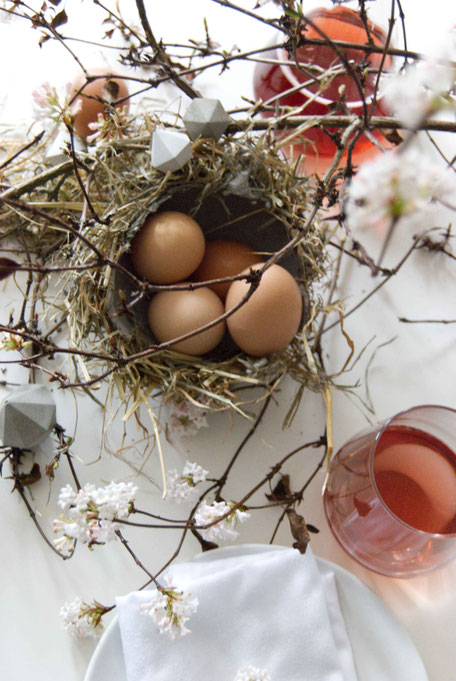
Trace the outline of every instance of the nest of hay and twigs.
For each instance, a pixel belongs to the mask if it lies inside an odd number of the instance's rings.
[[[113,380],[122,401],[128,404],[142,396],[161,394],[164,400],[188,400],[208,410],[234,409],[245,414],[245,406],[268,396],[288,374],[297,381],[299,395],[305,387],[319,392],[329,381],[313,354],[309,340],[323,305],[314,288],[328,268],[324,235],[316,218],[315,187],[272,151],[267,134],[228,134],[220,141],[198,139],[193,145],[193,158],[178,171],[165,174],[153,168],[150,161],[151,121],[146,117],[124,138],[101,142],[84,153],[68,152],[68,160],[56,167],[47,168],[39,158],[45,154],[46,144],[41,142],[21,165],[2,208],[3,237],[11,235],[43,265],[39,285],[44,315],[51,323],[61,314],[68,329],[68,345],[77,356],[78,380],[58,373],[63,387],[79,385],[89,388],[108,378]],[[177,210],[195,217],[208,239],[241,240],[263,253],[267,263],[278,263],[290,271],[297,280],[303,294],[303,314],[299,332],[283,352],[259,358],[244,354],[227,337],[208,355],[197,357],[174,352],[172,343],[159,345],[148,329],[145,310],[157,287],[139,279],[129,265],[130,241],[148,216],[162,210]],[[57,293],[45,294],[51,282]]]

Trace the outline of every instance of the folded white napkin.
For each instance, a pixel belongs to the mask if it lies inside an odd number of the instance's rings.
[[[357,681],[351,650],[339,604],[333,574],[322,577],[310,548],[304,556],[294,549],[273,550],[265,548],[264,552],[224,557],[223,552],[216,552],[214,558],[173,565],[169,570],[173,586],[198,598],[199,604],[197,611],[186,624],[192,633],[171,641],[159,633],[153,620],[141,613],[140,606],[150,600],[150,592],[144,591],[117,598],[118,617],[128,681],[234,681],[237,671],[250,666],[267,671],[273,681]]]

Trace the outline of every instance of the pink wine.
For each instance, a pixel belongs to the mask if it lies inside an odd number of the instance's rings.
[[[386,71],[392,68],[392,58],[377,52],[371,53],[351,47],[334,49],[331,44],[307,45],[297,48],[295,56],[279,49],[275,59],[289,60],[289,66],[275,64],[259,63],[256,68],[254,78],[255,97],[266,102],[272,97],[285,93],[279,100],[280,105],[292,107],[303,107],[301,113],[309,115],[324,115],[330,113],[346,114],[346,107],[341,101],[341,91],[352,113],[360,116],[363,112],[362,101],[364,97],[368,112],[379,116],[386,115],[379,102],[372,108],[371,99],[376,89],[377,71],[381,67]],[[386,44],[386,34],[377,26],[369,21],[369,36],[358,12],[348,8],[338,6],[329,10],[317,9],[307,14],[314,24],[306,26],[304,36],[310,39],[322,39],[319,29],[330,39],[346,41],[353,44],[366,45],[371,39],[377,48]],[[295,158],[300,154],[321,157],[321,170],[330,163],[337,149],[333,134],[344,131],[333,129],[323,129],[313,126],[294,139],[293,145],[284,149],[286,154]],[[316,65],[324,71],[331,66],[338,66],[341,73],[335,77],[320,90],[321,85],[312,81],[311,72],[306,68],[306,64]],[[358,164],[367,156],[378,153],[377,147],[367,136],[361,135],[354,146],[353,161]],[[383,145],[386,140],[379,131],[371,132]],[[286,92],[302,83],[304,87],[290,94]],[[346,68],[347,62],[353,67],[350,73]],[[287,136],[290,132],[278,133],[279,137]],[[295,67],[296,60],[301,64],[301,70]]]
[[[380,496],[388,508],[402,521],[415,528],[426,532],[443,534],[456,532],[456,455],[449,448],[436,438],[422,431],[403,426],[389,426],[381,436],[376,448],[374,460],[374,478]]]

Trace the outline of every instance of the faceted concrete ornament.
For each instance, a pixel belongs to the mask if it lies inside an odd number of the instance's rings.
[[[69,152],[71,144],[71,138],[69,133],[66,128],[62,128],[58,132],[55,138],[50,145],[46,152],[45,161],[48,165],[58,165],[71,159]],[[76,153],[87,151],[86,146],[84,141],[75,134],[73,138],[74,149]]]
[[[152,139],[151,152],[151,160],[153,167],[165,173],[169,171],[173,172],[183,167],[190,159],[192,155],[192,145],[184,134],[176,131],[163,129],[159,129],[154,131]]]
[[[218,140],[232,121],[219,100],[215,99],[201,98],[196,98],[190,104],[183,118],[184,125],[190,138],[193,140],[201,136],[203,138],[211,138]]]
[[[0,405],[0,439],[4,446],[28,449],[33,447],[51,431],[56,422],[56,405],[50,392],[44,385],[23,385],[6,397]]]

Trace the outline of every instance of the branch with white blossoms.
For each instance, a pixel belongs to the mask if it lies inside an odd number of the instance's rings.
[[[108,144],[117,140],[128,138],[132,131],[131,125],[133,118],[124,107],[115,108],[110,107],[106,112],[98,114],[97,122],[89,122],[88,126],[92,132],[87,138],[87,143],[99,146],[104,143]]]
[[[140,611],[142,615],[151,617],[157,626],[159,633],[164,635],[173,640],[177,637],[182,637],[191,632],[185,625],[192,615],[196,612],[198,605],[198,599],[190,594],[177,590],[172,584],[172,578],[167,574],[165,578],[167,586],[157,586],[155,590],[151,592],[151,597],[149,601],[140,606]]]
[[[199,407],[189,401],[168,401],[167,405],[169,412],[166,428],[170,440],[186,438],[194,436],[203,428],[208,427],[206,412],[202,407]]]
[[[12,333],[0,332],[0,349],[9,351],[14,350],[20,351],[32,345],[32,341],[26,339],[22,336],[18,334]]]
[[[59,518],[54,521],[54,532],[62,535],[53,542],[58,551],[62,553],[73,553],[76,540],[88,544],[89,548],[96,544],[103,544],[116,538],[116,532],[120,525],[115,521],[127,518],[133,510],[133,504],[137,488],[131,483],[111,483],[104,487],[98,487],[89,483],[76,492],[70,485],[66,485],[60,492],[58,504],[67,515],[62,514]]]
[[[268,672],[264,669],[260,669],[250,665],[249,666],[238,670],[236,675],[233,681],[272,681],[271,677]]]
[[[250,513],[240,508],[236,508],[236,505],[232,502],[228,504],[224,501],[208,504],[206,500],[203,500],[196,510],[194,517],[195,528],[206,541],[215,542],[236,539],[239,533],[234,529],[239,523],[243,523],[250,518]]]
[[[63,627],[72,635],[79,638],[84,638],[97,636],[103,628],[101,619],[104,614],[111,609],[106,607],[95,601],[92,605],[85,603],[78,596],[71,602],[66,602],[62,607],[59,614],[63,619]]]
[[[41,86],[32,92],[33,104],[33,114],[36,121],[40,121],[45,128],[49,128],[52,124],[62,123],[71,127],[75,116],[79,111],[83,103],[79,98],[70,104],[70,99],[72,87],[68,82],[63,91],[59,91],[47,82],[43,82]]]
[[[420,220],[427,220],[438,202],[450,204],[456,193],[456,176],[452,171],[435,164],[424,154],[413,148],[409,148],[402,153],[395,151],[387,152],[362,165],[350,183],[344,208],[346,224],[351,229],[374,227],[382,228],[392,220],[412,216]]]
[[[382,86],[385,103],[402,122],[405,127],[416,130],[425,120],[439,111],[449,108],[456,108],[456,100],[454,93],[456,74],[456,31],[454,28],[448,35],[436,54],[426,55],[397,74],[385,74]]]
[[[165,499],[179,504],[184,503],[193,503],[197,500],[199,493],[198,485],[206,480],[208,472],[199,465],[197,463],[186,461],[181,475],[175,469],[169,470],[166,475],[167,485],[167,490]]]

